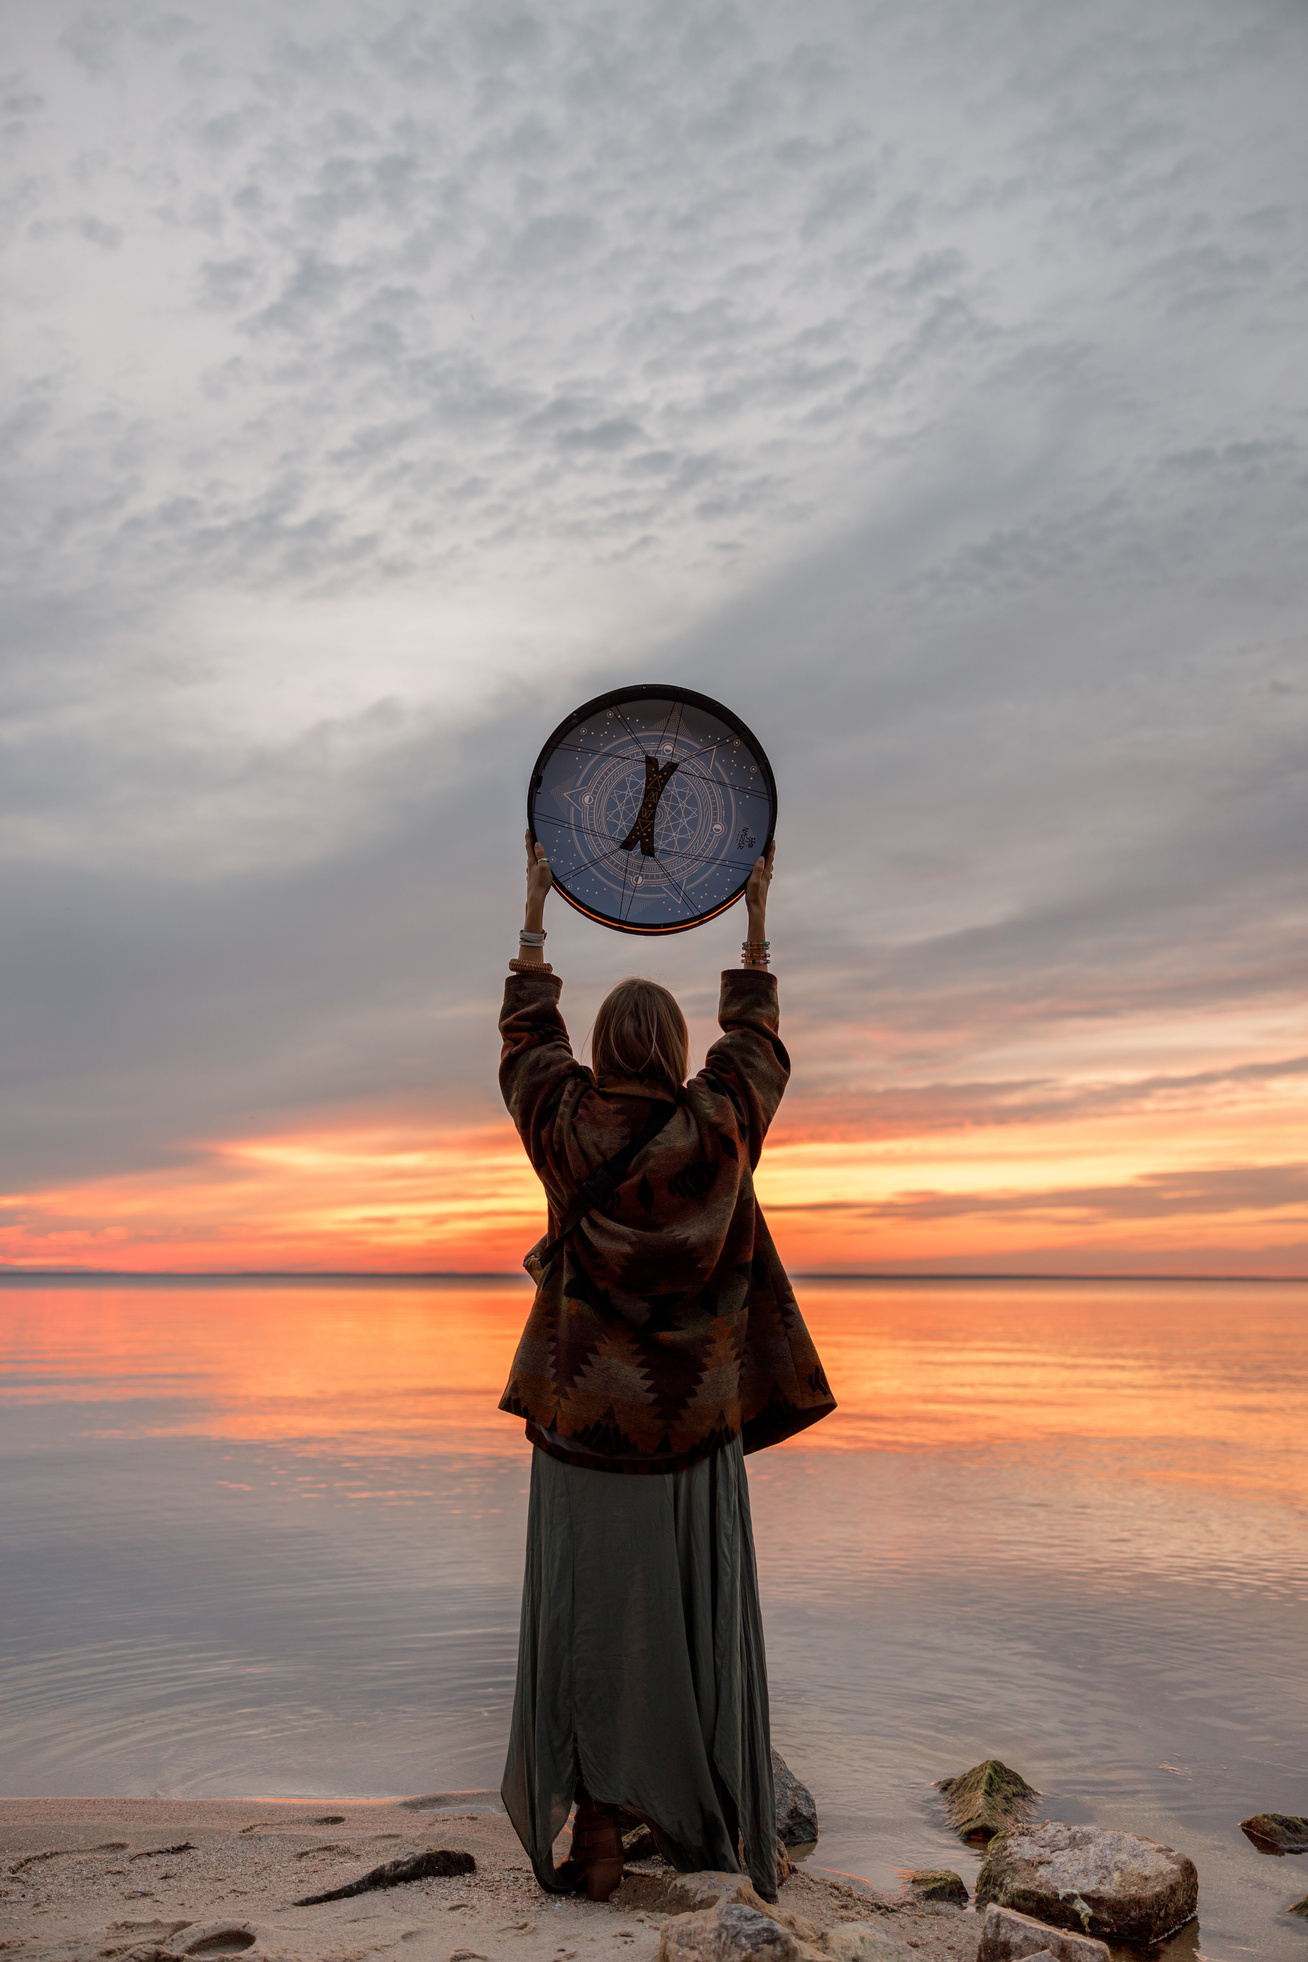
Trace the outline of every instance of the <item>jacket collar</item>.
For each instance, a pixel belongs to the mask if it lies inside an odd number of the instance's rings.
[[[674,1092],[632,1080],[608,1078],[598,1086],[602,1094],[613,1096],[636,1097],[654,1101],[674,1102],[678,1101]]]

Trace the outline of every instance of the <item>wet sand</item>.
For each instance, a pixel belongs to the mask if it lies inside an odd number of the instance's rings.
[[[454,1795],[438,1809],[414,1810],[414,1802],[293,1804],[250,1801],[49,1798],[0,1800],[0,1952],[7,1962],[100,1962],[244,1954],[253,1962],[356,1962],[392,1950],[413,1962],[656,1962],[667,1900],[660,1890],[676,1878],[659,1861],[634,1865],[621,1893],[605,1905],[542,1893],[510,1825],[489,1794]],[[971,1911],[917,1905],[800,1871],[782,1887],[776,1911],[803,1919],[819,1936],[841,1921],[873,1919],[926,1962],[974,1962],[981,1922]],[[383,1862],[436,1847],[466,1851],[476,1858],[476,1873],[453,1878],[425,1879],[312,1907],[296,1907],[297,1900],[347,1884]]]

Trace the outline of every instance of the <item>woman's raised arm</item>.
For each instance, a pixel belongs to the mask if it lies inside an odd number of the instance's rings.
[[[543,966],[550,971],[544,955],[545,932],[543,924],[545,898],[552,884],[552,875],[543,845],[532,841],[529,831],[525,836],[527,856],[527,885],[525,915],[516,958],[510,961],[510,967],[518,971]]]

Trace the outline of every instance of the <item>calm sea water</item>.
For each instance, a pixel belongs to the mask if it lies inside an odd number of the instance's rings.
[[[843,1407],[796,1442],[750,1459],[778,1747],[817,1793],[824,1834],[813,1864],[893,1886],[899,1868],[950,1864],[972,1882],[979,1860],[946,1831],[932,1781],[993,1754],[1043,1789],[1046,1816],[1133,1828],[1189,1852],[1201,1869],[1201,1922],[1168,1947],[1168,1956],[1303,1958],[1308,1928],[1284,1909],[1308,1889],[1308,1860],[1263,1858],[1237,1830],[1252,1810],[1308,1813],[1308,1286],[1237,1284],[807,1282],[800,1295]],[[528,1300],[525,1285],[41,1285],[1,1284],[0,1710],[3,1792],[337,1798],[497,1786],[511,1695],[529,1447],[495,1405]]]

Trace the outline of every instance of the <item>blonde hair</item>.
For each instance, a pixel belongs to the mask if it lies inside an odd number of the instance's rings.
[[[687,1080],[689,1037],[684,1016],[674,996],[659,983],[634,976],[619,983],[608,993],[597,1014],[591,1036],[592,1069],[599,1084],[609,1077],[641,1081],[660,1080],[677,1089]]]

